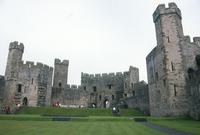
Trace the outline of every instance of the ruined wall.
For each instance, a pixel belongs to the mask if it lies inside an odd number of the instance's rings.
[[[119,72],[115,74],[116,73],[111,73],[107,74],[105,73],[101,75],[99,74],[94,74],[96,75],[83,73],[81,75],[81,85],[85,91],[89,93],[89,101],[91,105],[94,104],[98,107],[103,108],[103,107],[106,108],[111,106],[117,102],[122,98],[125,97],[132,96],[133,94],[133,85],[139,81],[139,71],[137,68],[131,67],[130,67],[129,71],[123,73]]]
[[[35,65],[34,66],[34,62],[28,61],[24,64],[22,63],[21,67],[19,72],[18,85],[21,85],[22,101],[19,101],[23,103],[24,98],[27,98],[27,105],[30,106],[41,106],[50,105],[51,92],[52,86],[52,78],[53,68],[46,65],[41,64],[43,63],[38,63]]]
[[[51,96],[52,80],[52,76],[53,68],[50,67],[41,63],[36,63],[38,64],[34,65],[34,62],[28,61],[25,63],[23,63],[22,59],[24,48],[23,44],[22,43],[18,44],[19,43],[15,41],[10,43],[7,63],[5,75],[5,82],[4,102],[4,106],[9,106],[13,108],[19,105],[37,106],[41,106],[50,105]]]
[[[149,113],[149,96],[148,85],[143,81],[136,83],[134,86],[135,95],[131,97],[123,99],[128,106],[128,108],[136,108],[143,112],[144,114],[149,115],[150,111]]]

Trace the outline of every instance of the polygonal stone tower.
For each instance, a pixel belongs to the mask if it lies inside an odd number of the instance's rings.
[[[20,45],[16,40],[15,42],[11,42],[9,46],[9,51],[7,60],[7,64],[5,74],[5,80],[6,84],[5,85],[4,98],[3,103],[4,105],[12,107],[14,104],[15,106],[15,93],[17,89],[19,90],[21,89],[20,87],[22,87],[17,85],[18,74],[19,72],[20,65],[22,62],[22,58],[24,50],[24,46],[21,42]],[[16,88],[18,87],[20,88]]]
[[[146,58],[149,88],[150,106],[151,115],[162,116],[170,116],[183,115],[187,114],[188,110],[187,101],[187,96],[185,86],[186,86],[185,77],[185,72],[184,68],[183,57],[180,43],[183,37],[184,37],[183,32],[181,18],[182,20],[181,12],[175,3],[169,3],[167,9],[164,4],[159,5],[153,15],[153,20],[155,24],[157,41],[157,45]]]

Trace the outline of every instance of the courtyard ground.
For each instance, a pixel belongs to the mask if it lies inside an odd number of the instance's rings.
[[[146,118],[149,123],[151,123],[175,129],[178,131],[182,131],[192,133],[192,135],[200,135],[200,121],[196,121],[188,119],[182,118],[157,118],[140,115],[138,111],[131,109],[121,111],[121,116],[117,117],[112,116],[111,110],[101,109],[74,109],[52,108],[26,108],[14,115],[0,115],[0,135],[23,135],[21,134],[28,135],[60,135],[164,135],[164,133],[160,132],[156,129],[150,128],[144,125],[139,122],[135,122],[133,118]],[[63,121],[53,121],[55,120],[65,120]]]

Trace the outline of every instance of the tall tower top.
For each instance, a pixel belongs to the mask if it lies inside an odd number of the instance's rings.
[[[177,14],[180,19],[182,19],[181,11],[180,10],[175,3],[169,3],[168,6],[168,8],[165,7],[165,4],[162,4],[158,5],[158,6],[153,14],[153,21],[156,22],[158,18],[162,15],[169,14]]]
[[[9,46],[9,50],[13,49],[17,49],[22,51],[23,52],[24,51],[24,47],[23,43],[18,43],[18,41],[13,41],[15,42],[11,42]]]

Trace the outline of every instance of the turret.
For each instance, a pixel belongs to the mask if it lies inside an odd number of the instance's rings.
[[[153,14],[153,20],[155,24],[156,32],[157,41],[157,45],[163,45],[166,43],[171,43],[179,41],[180,37],[183,37],[182,20],[181,12],[180,10],[175,3],[169,3],[168,6],[170,7],[166,8],[164,4],[160,4],[157,8]]]
[[[19,43],[16,41],[12,42],[11,42],[9,46],[9,51],[7,60],[7,64],[6,68],[5,77],[6,80],[17,78],[17,73],[19,69],[19,66],[22,61],[22,58],[24,50],[24,45],[21,43]]]
[[[61,63],[61,60],[57,59],[55,59],[54,66],[55,66],[54,69],[54,76],[53,87],[56,88],[65,88],[66,84],[67,86],[68,75],[68,71],[69,61],[67,60],[63,60]]]

